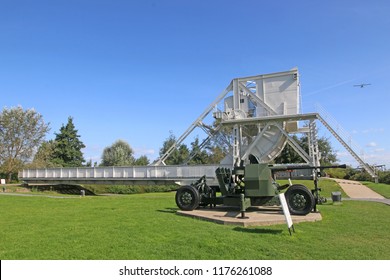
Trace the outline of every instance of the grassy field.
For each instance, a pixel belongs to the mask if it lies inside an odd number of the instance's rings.
[[[285,225],[246,228],[218,225],[213,223],[175,215],[177,208],[174,201],[174,192],[113,196],[63,196],[67,198],[36,196],[20,196],[0,195],[2,209],[0,221],[0,259],[101,259],[105,260],[140,259],[167,259],[171,260],[194,259],[281,259],[293,260],[312,259],[316,260],[331,259],[390,259],[390,243],[389,239],[390,227],[390,207],[380,203],[356,201],[343,201],[341,205],[324,204],[318,206],[323,218],[320,222],[295,224],[296,233],[290,236]],[[328,197],[329,188],[339,189],[330,182],[330,186],[322,193]]]

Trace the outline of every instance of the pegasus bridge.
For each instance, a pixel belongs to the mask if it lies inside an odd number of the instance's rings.
[[[349,141],[339,130],[339,125],[332,125],[326,113],[321,112],[311,113],[302,113],[300,106],[301,101],[299,75],[297,68],[287,71],[233,79],[229,84],[163,155],[153,164],[148,166],[114,167],[51,168],[41,169],[24,169],[19,174],[19,178],[26,184],[87,184],[164,185],[168,184],[187,185],[205,175],[209,185],[218,185],[215,171],[219,166],[230,168],[243,163],[247,163],[253,158],[260,163],[269,163],[280,154],[286,145],[290,145],[304,160],[309,167],[320,167],[321,152],[318,147],[316,126],[319,121],[342,145],[365,170],[377,181],[377,176],[370,166],[364,162],[351,146]],[[200,130],[206,137],[199,147],[204,148],[211,140],[218,144],[228,155],[217,165],[192,165],[170,166],[165,165],[165,160],[191,135]],[[298,133],[306,133],[309,140],[309,154],[293,139],[292,135]],[[309,172],[316,173],[313,168]],[[190,155],[188,161],[195,155]]]
[[[188,185],[203,176],[206,176],[207,181],[213,184],[218,184],[216,180],[215,170],[222,165],[201,165],[197,166],[141,166],[119,167],[90,167],[68,168],[25,169],[18,175],[26,184],[70,184],[106,184],[129,185],[171,185],[175,184],[180,186],[184,185]]]

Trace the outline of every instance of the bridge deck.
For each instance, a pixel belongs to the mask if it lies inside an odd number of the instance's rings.
[[[19,173],[19,179],[28,184],[46,183],[51,184],[115,184],[134,185],[138,184],[157,185],[174,184],[183,185],[187,185],[205,175],[206,175],[208,185],[218,185],[215,174],[215,170],[222,165],[195,165],[191,166],[143,166],[121,167],[91,167],[69,168],[26,169]]]

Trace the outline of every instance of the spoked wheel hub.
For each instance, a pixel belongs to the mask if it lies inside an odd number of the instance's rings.
[[[300,194],[296,193],[298,194],[293,195],[292,199],[291,197],[291,202],[294,206],[294,208],[302,209],[306,206],[307,200],[306,200],[304,195]]]
[[[192,186],[186,186],[182,187],[177,190],[175,198],[177,206],[182,210],[186,211],[190,211],[195,209],[199,206],[200,200],[200,196],[198,190]]]
[[[285,193],[285,195],[289,209],[290,213],[294,215],[306,215],[311,212],[311,211],[314,207],[315,203],[315,199],[311,192],[304,186],[302,185],[291,185],[293,186],[289,187]]]
[[[181,196],[181,198],[180,198],[183,204],[187,205],[191,204],[191,203],[193,200],[193,198],[191,194],[187,192],[184,192]]]

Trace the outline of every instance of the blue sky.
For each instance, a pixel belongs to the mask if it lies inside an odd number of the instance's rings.
[[[239,0],[177,1],[71,0],[0,0],[0,107],[20,106],[34,108],[50,123],[51,131],[47,138],[51,140],[71,115],[86,147],[84,154],[87,160],[98,161],[104,148],[118,139],[126,140],[133,148],[138,156],[145,154],[151,159],[156,159],[163,142],[171,132],[180,136],[229,83],[232,78],[283,71],[298,67],[301,81],[302,112],[315,112],[314,104],[319,103],[333,116],[365,151],[365,159],[370,163],[390,165],[390,131],[389,127],[390,79],[390,2],[386,0],[360,1],[269,1]],[[341,162],[349,163],[350,159],[342,148],[335,144]],[[361,89],[352,85],[369,82],[371,85]],[[325,129],[320,129],[320,136],[331,136]]]

